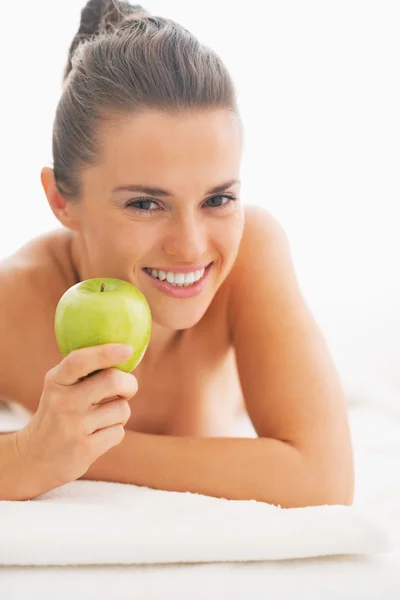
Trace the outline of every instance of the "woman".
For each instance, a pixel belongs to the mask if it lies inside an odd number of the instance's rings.
[[[345,404],[339,379],[321,334],[307,308],[297,284],[287,238],[278,223],[265,209],[240,204],[241,128],[231,79],[220,59],[175,22],[150,16],[140,7],[104,0],[90,0],[83,10],[80,28],[71,46],[62,95],[57,108],[53,136],[54,168],[44,168],[40,177],[51,209],[63,227],[33,240],[3,262],[0,275],[1,325],[0,396],[22,405],[33,414],[26,428],[0,437],[0,499],[29,499],[78,478],[130,483],[167,490],[187,491],[233,499],[254,499],[288,507],[322,504],[350,504],[353,496],[353,462]],[[112,368],[127,357],[127,348],[114,344],[76,350],[63,360],[54,341],[54,312],[61,295],[73,284],[94,277],[114,277],[130,281],[145,294],[153,316],[152,336],[145,357],[132,374]],[[237,419],[247,413],[257,436],[235,437]]]

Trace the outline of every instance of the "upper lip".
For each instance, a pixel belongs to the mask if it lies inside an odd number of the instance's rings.
[[[209,263],[205,265],[195,265],[188,267],[154,267],[145,267],[151,269],[155,269],[158,271],[162,270],[162,271],[166,272],[179,273],[186,273],[195,272],[193,271],[204,269],[212,263]]]

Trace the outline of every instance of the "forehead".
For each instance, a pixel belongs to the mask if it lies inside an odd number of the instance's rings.
[[[99,161],[98,166],[122,184],[132,183],[131,179],[136,176],[147,183],[155,180],[159,183],[189,174],[193,181],[197,178],[209,181],[213,178],[229,179],[237,176],[241,153],[241,132],[238,117],[224,110],[205,112],[190,112],[178,115],[153,111],[148,111],[137,114],[112,118],[102,123],[99,133]]]

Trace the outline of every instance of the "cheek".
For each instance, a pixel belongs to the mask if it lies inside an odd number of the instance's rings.
[[[89,226],[85,230],[85,235],[87,250],[92,263],[97,266],[101,266],[108,270],[114,269],[115,265],[124,266],[129,259],[132,259],[132,252],[135,248],[132,237],[125,228],[115,223],[111,218],[108,222],[94,217]]]
[[[238,250],[243,233],[244,227],[244,216],[242,212],[238,212],[232,219],[232,221],[227,225],[221,238],[221,244],[223,244],[226,253],[231,254],[236,254]]]
[[[86,231],[92,242],[98,246],[105,247],[111,253],[117,252],[132,244],[132,240],[136,238],[135,229],[130,222],[105,212],[105,214],[91,215]]]
[[[154,254],[154,250],[160,244],[161,234],[154,226],[145,226],[141,223],[136,223],[130,222],[130,223],[107,228],[104,234],[103,243],[101,252],[104,260],[109,264],[118,264],[119,267],[130,272],[133,269],[147,257]]]
[[[216,239],[214,247],[215,247],[222,260],[222,275],[226,277],[234,264],[239,251],[240,242],[242,237],[243,229],[239,221],[237,221],[224,229],[221,233],[218,239]]]

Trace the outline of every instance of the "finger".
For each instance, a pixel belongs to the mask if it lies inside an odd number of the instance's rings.
[[[88,434],[92,434],[96,431],[115,425],[125,425],[131,414],[131,410],[128,401],[118,399],[103,405],[95,406],[86,419],[86,423],[88,427]]]
[[[133,351],[132,346],[121,344],[105,344],[101,345],[83,348],[73,351],[65,357],[57,367],[53,371],[53,379],[57,384],[67,386],[75,384],[81,379],[96,371],[113,367],[127,360],[131,355]]]
[[[92,404],[98,404],[106,399],[110,400],[116,397],[126,400],[128,400],[136,394],[138,389],[138,383],[136,378],[133,374],[124,372],[118,369],[112,368],[104,369],[87,379],[78,383],[76,387],[80,400],[84,406],[88,407]]]
[[[125,430],[123,426],[118,424],[97,431],[89,436],[91,451],[96,458],[105,453],[111,448],[118,445],[123,439],[125,435]]]

